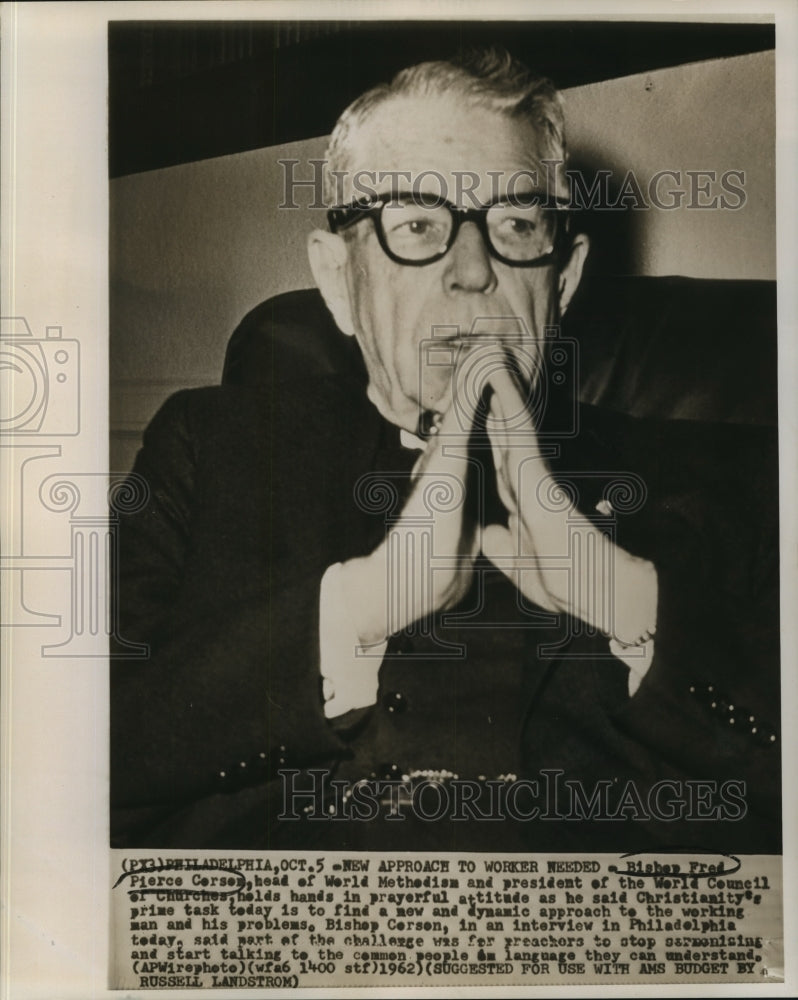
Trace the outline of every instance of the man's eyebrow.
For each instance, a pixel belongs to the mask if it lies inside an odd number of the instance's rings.
[[[559,202],[563,200],[552,196],[544,190],[533,187],[497,194],[485,203],[470,198],[470,206],[459,206],[439,191],[427,191],[412,187],[392,187],[352,201],[348,207],[366,210],[382,203],[388,209],[392,203],[400,204],[413,203],[428,207],[439,207],[446,206],[455,211],[478,210],[487,210],[498,205],[505,205],[526,208],[537,206],[551,206],[551,201]]]
[[[415,189],[411,191],[401,190],[397,192],[397,197],[410,197],[422,201],[427,201],[437,203],[448,203],[447,197],[439,191],[426,191],[422,189]]]
[[[382,192],[376,192],[376,200],[385,202],[396,201],[410,201],[418,203],[434,205],[451,204],[440,192],[432,191],[427,191],[410,188],[393,188]]]

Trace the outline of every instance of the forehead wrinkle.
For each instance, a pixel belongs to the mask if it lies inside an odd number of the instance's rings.
[[[541,164],[541,139],[528,124],[497,112],[444,97],[433,100],[402,96],[387,101],[375,109],[371,116],[353,133],[349,148],[345,190],[348,198],[354,195],[353,177],[361,171],[369,183],[378,173],[409,172],[411,180],[399,179],[399,186],[411,186],[419,175],[427,173],[419,188],[439,195],[441,183],[431,171],[443,177],[449,195],[457,186],[456,174],[476,173],[480,179],[476,187],[502,191],[512,173],[536,170],[539,185],[545,181],[545,171]],[[394,185],[388,178],[376,186],[384,191]],[[489,171],[499,172],[499,178],[491,178]],[[471,181],[467,176],[463,182],[470,187]],[[526,187],[533,185],[525,178]]]

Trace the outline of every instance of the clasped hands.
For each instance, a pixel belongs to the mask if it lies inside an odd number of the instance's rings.
[[[480,481],[470,470],[469,443],[479,402],[465,384],[465,365],[456,366],[449,399],[438,426],[414,470],[414,485],[399,518],[391,525],[383,542],[370,555],[342,564],[342,583],[360,640],[366,646],[381,643],[389,635],[458,603],[468,591],[480,551],[513,583],[528,601],[550,611],[572,615],[608,636],[623,648],[639,644],[653,636],[656,620],[657,580],[654,565],[619,548],[569,502],[550,504],[541,501],[552,480],[526,400],[534,372],[523,372],[515,355],[494,345],[473,346],[468,353],[470,375],[483,363],[482,395],[490,401],[485,422],[495,469],[499,497],[507,512],[507,525],[481,526],[473,521],[474,504],[465,504],[466,483]],[[436,489],[454,499],[431,512],[427,502]]]

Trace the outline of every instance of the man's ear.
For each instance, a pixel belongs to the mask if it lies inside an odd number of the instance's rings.
[[[346,272],[347,250],[342,236],[317,229],[310,233],[307,246],[309,262],[314,279],[339,329],[346,334],[351,336],[355,333]]]
[[[579,284],[582,275],[583,269],[589,250],[589,238],[583,234],[579,234],[573,239],[568,259],[560,273],[559,280],[559,299],[560,315],[564,314]]]

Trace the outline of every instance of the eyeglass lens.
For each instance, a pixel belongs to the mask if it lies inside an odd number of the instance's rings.
[[[447,249],[455,223],[453,214],[446,205],[428,205],[407,200],[394,200],[385,205],[381,214],[381,222],[385,241],[390,251],[398,257],[410,261],[420,261],[443,254]],[[495,251],[502,256],[513,261],[530,261],[552,252],[554,240],[554,213],[537,204],[526,206],[499,202],[486,211],[486,226],[489,239]]]

